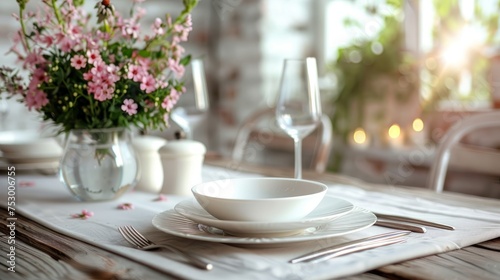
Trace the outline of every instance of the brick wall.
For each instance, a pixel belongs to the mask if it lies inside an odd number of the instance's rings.
[[[272,106],[275,100],[282,68],[283,58],[299,58],[314,54],[314,46],[311,36],[312,22],[311,15],[312,5],[311,1],[303,0],[288,1],[284,0],[242,0],[231,12],[227,13],[225,18],[219,18],[219,33],[215,55],[218,65],[218,73],[216,82],[218,86],[215,114],[220,133],[216,136],[219,152],[229,153],[232,148],[237,129],[241,122],[257,109],[268,106]]]

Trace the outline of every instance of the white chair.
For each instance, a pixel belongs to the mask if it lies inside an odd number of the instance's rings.
[[[458,142],[465,136],[473,132],[483,129],[490,129],[495,128],[500,129],[500,110],[482,113],[467,117],[455,123],[446,133],[439,144],[437,149],[431,170],[428,187],[438,192],[443,192],[445,179],[451,157],[453,167],[486,174],[495,175],[500,175],[500,151],[496,148],[489,148],[467,145]]]
[[[236,162],[247,162],[253,153],[249,149],[249,143],[253,141],[257,143],[253,150],[262,150],[267,147],[275,150],[279,150],[293,156],[293,140],[278,127],[275,118],[275,107],[258,110],[254,113],[243,122],[238,131],[232,153],[232,159]],[[321,119],[321,123],[315,131],[304,139],[302,153],[307,156],[303,156],[303,165],[304,169],[313,170],[320,173],[326,170],[332,145],[332,127],[330,119],[324,114]],[[273,155],[268,151],[264,156],[264,162],[270,162]],[[284,163],[293,167],[293,160]]]

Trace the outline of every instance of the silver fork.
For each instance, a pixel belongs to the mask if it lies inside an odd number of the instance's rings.
[[[169,245],[160,244],[156,244],[145,237],[140,233],[132,226],[124,226],[122,227],[118,227],[118,230],[125,239],[131,244],[142,250],[151,250],[160,248],[164,248],[182,256],[187,259],[190,263],[199,268],[206,270],[211,270],[213,267],[213,265],[181,251],[174,247]]]

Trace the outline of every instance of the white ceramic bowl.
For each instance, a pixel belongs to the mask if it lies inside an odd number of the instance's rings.
[[[54,137],[45,137],[35,130],[16,130],[14,131],[8,131],[0,132],[0,152],[1,150],[6,158],[10,157],[14,158],[23,157],[55,157],[62,154],[63,149]]]
[[[321,183],[312,181],[286,178],[239,178],[233,179],[220,180],[202,183],[197,185],[192,188],[192,192],[200,205],[209,213],[220,220],[275,222],[292,221],[300,219],[306,216],[316,208],[323,198],[327,190],[327,186]]]

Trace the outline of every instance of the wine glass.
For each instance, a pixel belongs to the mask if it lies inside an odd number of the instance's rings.
[[[187,139],[194,139],[195,130],[202,128],[202,121],[206,120],[206,116],[209,110],[209,101],[204,68],[203,60],[199,59],[193,59],[191,62],[191,67],[186,68],[186,74],[185,72],[186,81],[185,85],[187,89],[187,92],[194,93],[194,106],[193,103],[193,98],[186,99],[186,96],[181,98],[177,106],[173,111],[171,115],[172,120],[182,129]]]
[[[276,117],[279,127],[294,139],[295,159],[295,178],[302,179],[302,139],[311,133],[318,126],[322,114],[319,93],[316,62],[315,58],[307,58],[305,59],[286,59],[284,62],[276,109]]]

